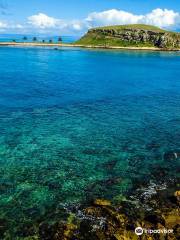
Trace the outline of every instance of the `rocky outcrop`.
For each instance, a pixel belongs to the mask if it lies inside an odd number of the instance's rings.
[[[96,199],[87,205],[78,206],[67,209],[67,214],[63,219],[57,215],[56,221],[51,221],[46,215],[36,223],[27,222],[16,232],[17,238],[13,235],[11,235],[4,220],[0,220],[0,239],[29,240],[109,240],[158,240],[177,240],[180,235],[180,208],[180,194],[178,182],[177,184],[164,188],[155,185],[156,193],[152,190],[152,184],[142,187],[134,194],[129,196],[129,198],[123,199],[116,203],[111,202],[106,199]],[[143,229],[143,234],[139,237],[135,232],[136,227]],[[159,232],[146,232],[146,230],[151,230]]]
[[[119,41],[119,45],[126,46],[128,42],[130,44],[128,45],[137,46],[149,46],[168,49],[166,48],[173,49],[180,49],[180,34],[178,33],[165,31],[157,28],[157,29],[150,28],[150,27],[146,29],[139,28],[135,28],[128,26],[130,27],[124,27],[124,29],[121,25],[118,29],[117,25],[116,27],[109,27],[90,29],[86,35],[79,41],[83,43],[87,42],[92,43],[96,43],[101,40],[107,43],[107,44],[111,44],[113,45],[115,41],[117,46]]]
[[[108,200],[102,199],[96,199],[92,204],[92,205],[82,210],[80,218],[76,218],[76,216],[71,214],[67,221],[68,222],[60,222],[52,225],[42,224],[39,228],[39,239],[44,240],[74,240],[72,239],[82,240],[136,240],[140,239],[145,240],[154,240],[158,239],[163,240],[174,240],[178,238],[179,234],[179,226],[180,222],[179,211],[179,200],[177,196],[179,196],[179,191],[175,191],[174,196],[171,194],[166,198],[162,198],[162,193],[167,195],[167,190],[164,192],[160,192],[149,199],[146,200],[149,205],[154,207],[149,209],[148,209],[138,206],[139,203],[135,201],[124,201],[116,205],[111,204]],[[143,229],[143,233],[140,238],[135,232],[136,227]],[[155,232],[145,232],[151,229]]]

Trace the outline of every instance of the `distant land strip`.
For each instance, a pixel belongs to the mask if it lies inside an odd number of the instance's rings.
[[[65,43],[50,43],[26,42],[0,42],[0,46],[14,46],[31,47],[31,46],[38,47],[73,47],[88,48],[111,49],[116,49],[133,50],[141,50],[158,51],[180,51],[180,49],[167,49],[155,47],[136,47],[130,46],[126,47],[122,46],[114,46],[94,45],[89,45]]]

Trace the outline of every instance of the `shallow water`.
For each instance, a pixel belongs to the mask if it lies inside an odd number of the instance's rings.
[[[0,163],[0,219],[5,219],[9,226],[20,226],[25,223],[63,218],[62,209],[65,206],[77,205],[98,197],[103,197],[116,202],[123,195],[128,195],[142,182],[148,181],[159,182],[159,170],[165,171],[165,179],[175,179],[178,171],[178,159],[165,159],[163,154],[169,151],[178,151],[180,138],[180,53],[174,53],[92,50],[63,48],[58,51],[48,48],[29,48],[1,47],[0,52]]]

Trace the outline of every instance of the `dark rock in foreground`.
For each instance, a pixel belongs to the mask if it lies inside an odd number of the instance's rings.
[[[172,192],[175,190],[171,189],[165,189],[157,190],[156,194],[151,191],[145,201],[142,201],[134,195],[129,198],[114,205],[114,204],[105,199],[97,199],[88,207],[83,208],[76,214],[70,213],[66,221],[53,222],[51,223],[43,222],[34,227],[34,233],[32,236],[28,236],[29,231],[28,228],[24,228],[24,232],[27,237],[17,239],[32,240],[106,240],[154,240],[158,239],[163,240],[174,240],[178,239],[180,226],[180,216],[179,212],[180,198],[180,192],[178,191]],[[135,230],[138,227],[142,228],[144,232],[140,237],[136,235]],[[149,230],[168,231],[168,233],[148,233],[144,231]],[[138,195],[144,194],[144,188],[139,190]],[[148,185],[146,191],[152,190],[152,186]]]

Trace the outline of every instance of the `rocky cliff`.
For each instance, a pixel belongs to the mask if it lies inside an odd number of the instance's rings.
[[[166,49],[180,49],[180,33],[166,31],[156,27],[147,25],[123,25],[121,26],[100,27],[98,28],[90,29],[85,36],[84,36],[76,43],[86,45],[107,46],[131,47],[129,46],[136,47],[154,47]]]

